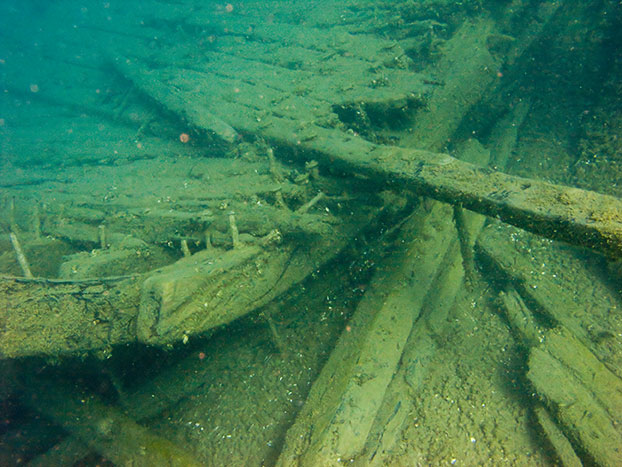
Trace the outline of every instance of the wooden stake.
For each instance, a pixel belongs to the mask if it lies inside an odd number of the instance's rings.
[[[231,233],[232,238],[233,248],[236,249],[240,248],[242,245],[239,238],[239,233],[236,222],[235,218],[235,214],[231,211],[229,214],[229,222]]]
[[[280,171],[277,163],[275,158],[273,149],[269,147],[267,150],[268,159],[269,159],[270,172],[274,181],[279,182],[283,182],[283,177]]]
[[[15,251],[18,262],[21,268],[23,273],[26,278],[32,278],[34,277],[31,271],[27,260],[24,254],[18,239],[14,232],[10,232],[10,239],[13,247]]]
[[[15,197],[11,197],[9,201],[9,224],[12,231],[16,231],[15,211],[16,211],[15,206]]]
[[[317,204],[320,200],[324,198],[324,193],[320,192],[314,197],[310,201],[303,205],[298,209],[296,211],[297,214],[304,214],[308,212],[310,208]]]
[[[107,239],[105,223],[98,226],[99,240],[101,249],[106,249],[107,247]]]
[[[183,254],[184,257],[188,257],[191,256],[191,253],[189,249],[188,244],[186,239],[182,239],[181,242],[181,250]]]
[[[471,241],[465,217],[465,213],[462,207],[454,204],[453,209],[454,222],[457,230],[460,247],[460,251],[462,256],[462,261],[465,277],[465,284],[470,288],[474,283],[476,273],[472,242]]]

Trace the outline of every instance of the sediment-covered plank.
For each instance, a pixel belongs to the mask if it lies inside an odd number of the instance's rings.
[[[594,249],[611,256],[622,256],[622,201],[617,198],[589,191],[506,174],[458,160],[447,154],[374,144],[360,137],[329,128],[317,126],[314,121],[298,121],[275,116],[267,109],[261,108],[253,110],[240,104],[223,104],[214,112],[223,112],[222,118],[228,118],[231,126],[245,132],[254,133],[286,145],[304,148],[322,156],[325,165],[366,176],[381,183],[403,184],[426,196],[463,207],[501,220],[526,230],[551,238]],[[186,117],[195,127],[211,130],[197,115],[210,108],[206,100],[196,98],[202,94],[200,87],[193,93],[184,93],[175,88],[176,77],[169,72],[166,77],[134,63],[123,62],[117,66],[121,73],[147,94],[173,112]]]

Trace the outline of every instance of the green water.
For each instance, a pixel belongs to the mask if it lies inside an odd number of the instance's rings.
[[[0,8],[0,465],[300,465],[622,465],[622,183],[622,54],[622,10],[616,1],[286,1],[5,1]]]

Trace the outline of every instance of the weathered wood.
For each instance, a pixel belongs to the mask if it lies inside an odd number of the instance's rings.
[[[612,456],[612,449],[604,444],[621,436],[610,428],[610,424],[617,425],[616,418],[622,398],[622,381],[608,370],[590,351],[566,330],[545,332],[535,319],[533,313],[524,302],[516,290],[510,287],[508,291],[500,295],[503,310],[515,336],[531,349],[529,361],[530,369],[527,375],[543,400],[555,416],[557,422],[543,406],[536,406],[534,410],[541,426],[564,465],[582,465],[558,423],[563,427],[570,438],[592,457],[603,460],[603,456]],[[603,433],[607,439],[598,440]],[[594,437],[592,433],[601,433]],[[585,418],[591,420],[583,422]]]
[[[496,32],[496,22],[490,18],[480,18],[473,22],[467,20],[444,46],[444,53],[438,66],[438,75],[443,77],[444,85],[436,88],[428,99],[427,105],[419,110],[413,118],[414,123],[412,129],[402,138],[401,145],[431,150],[439,150],[445,146],[467,112],[481,99],[489,85],[496,79],[496,72],[503,62],[502,57],[494,57],[486,45],[487,38]]]
[[[305,242],[291,242],[274,249],[248,245],[223,252],[203,251],[153,273],[143,284],[138,317],[137,332],[140,341],[155,344],[163,344],[181,340],[189,334],[195,334],[227,323],[267,303],[309,275],[321,264],[331,259],[349,242],[352,237],[371,217],[359,214],[347,225],[336,226],[332,235],[326,238],[318,238]]]
[[[556,454],[564,467],[581,467],[584,465],[574,451],[570,443],[563,433],[555,423],[548,411],[542,406],[537,406],[534,410],[539,424],[549,440]]]
[[[594,280],[584,261],[561,252],[552,257],[548,246],[534,239],[527,249],[523,241],[529,240],[520,236],[521,232],[511,227],[490,225],[485,230],[478,240],[477,246],[479,258],[485,264],[487,269],[497,272],[497,276],[507,279],[525,301],[539,313],[545,322],[560,325],[572,332],[574,336],[586,345],[596,345],[599,355],[606,355],[613,359],[611,367],[618,367],[621,360],[622,344],[613,339],[601,338],[615,332],[621,327],[609,310],[616,305],[617,297],[606,285]],[[528,336],[520,334],[532,342],[539,339],[538,334]],[[517,321],[522,321],[521,312],[517,312]]]
[[[10,239],[14,249],[18,262],[23,273],[26,278],[33,278],[33,275],[30,269],[30,267],[25,255],[22,250],[21,245],[15,233],[11,231],[10,235]]]
[[[139,340],[156,345],[169,344],[226,323],[260,306],[300,281],[339,252],[361,228],[382,212],[381,200],[377,196],[345,197],[353,183],[319,176],[311,166],[304,180],[294,183],[290,177],[275,182],[263,146],[240,145],[243,157],[222,160],[213,158],[139,161],[124,167],[101,167],[100,180],[114,180],[112,186],[92,183],[92,179],[66,167],[67,182],[60,191],[54,187],[14,189],[17,198],[9,197],[3,212],[22,228],[32,226],[32,206],[35,201],[42,206],[38,213],[44,234],[58,238],[53,249],[48,238],[37,241],[25,233],[20,238],[34,274],[52,278],[0,277],[0,357],[9,358],[32,355],[64,355],[109,350],[112,346]],[[1,256],[11,262],[2,269],[13,277],[20,274],[8,235],[0,236]],[[231,212],[235,212],[238,243],[232,252]],[[177,263],[182,241],[188,246],[186,253],[198,253]],[[307,204],[319,190],[326,194],[316,206]],[[143,183],[145,174],[158,178],[155,184]],[[268,239],[282,238],[282,245],[273,248]],[[212,250],[206,253],[206,231]],[[307,213],[295,211],[306,204]],[[100,235],[105,224],[105,239]],[[237,262],[230,258],[245,258]]]
[[[444,203],[433,203],[426,207],[420,206],[400,228],[400,234],[395,241],[395,248],[378,269],[346,330],[313,388],[308,401],[288,435],[286,445],[279,460],[279,465],[339,465],[341,461],[363,458],[366,447],[376,442],[385,446],[393,445],[401,436],[400,428],[411,407],[411,402],[402,398],[396,402],[389,388],[395,384],[403,384],[403,378],[395,378],[396,373],[405,374],[403,351],[423,343],[428,353],[405,360],[424,361],[434,349],[430,320],[443,322],[454,298],[462,285],[464,276],[457,245],[456,231],[452,223],[446,220],[451,217],[451,208]],[[489,153],[473,141],[464,145],[464,154],[469,160],[486,163]],[[476,235],[484,221],[483,217],[469,213],[465,218],[464,228]],[[382,439],[372,438],[379,423],[382,427]],[[382,454],[377,454],[375,462],[382,463]],[[421,377],[417,370],[416,379]]]
[[[600,465],[618,465],[622,457],[622,432],[619,428],[622,414],[622,381],[619,371],[619,345],[613,336],[619,326],[609,317],[617,299],[605,285],[593,280],[583,261],[574,258],[566,252],[553,252],[550,245],[541,245],[533,239],[528,247],[521,240],[517,231],[507,226],[489,226],[478,241],[480,256],[493,271],[508,279],[507,290],[499,297],[508,322],[517,339],[530,348],[528,378],[564,433],[583,457],[595,461]],[[560,445],[558,449],[568,450]]]
[[[110,245],[125,249],[135,247],[136,250],[151,250],[152,255],[157,249],[154,245],[164,245],[171,241],[183,239],[202,245],[204,232],[208,229],[212,231],[228,232],[228,218],[223,210],[217,208],[219,203],[226,203],[228,210],[238,213],[237,221],[240,232],[256,236],[262,236],[277,228],[285,237],[299,237],[328,236],[333,232],[333,226],[341,222],[330,213],[295,212],[273,206],[267,203],[249,203],[246,199],[240,200],[213,199],[197,202],[197,206],[181,206],[176,209],[160,209],[132,208],[121,206],[108,207],[110,221],[107,225],[106,231]],[[90,250],[100,246],[100,230],[81,218],[66,216],[62,222],[46,222],[43,227],[43,233],[77,245],[84,245]],[[130,233],[139,234],[148,245],[130,245]],[[151,257],[152,268],[162,266]],[[202,210],[193,210],[203,206],[211,206]],[[132,243],[139,242],[135,238]]]
[[[381,181],[398,181],[417,189],[425,195],[489,215],[545,236],[596,249],[616,257],[622,252],[622,203],[618,199],[594,193],[479,169],[451,158],[447,155],[375,145],[353,135],[346,135],[335,129],[339,125],[326,109],[331,100],[321,85],[308,86],[304,81],[321,79],[323,64],[320,57],[311,57],[301,72],[282,65],[273,67],[244,55],[246,48],[253,47],[252,41],[242,40],[231,43],[227,53],[211,52],[207,62],[192,65],[192,69],[164,67],[150,71],[136,59],[122,58],[115,61],[117,69],[147,95],[198,128],[210,131],[215,129],[198,117],[206,113],[212,113],[240,132],[258,134],[282,144],[301,147],[324,154],[328,166],[342,164],[346,170],[361,173]],[[471,40],[482,57],[469,68],[476,76],[468,80],[455,70],[452,48],[447,52],[446,64],[439,67],[451,76],[462,76],[457,86],[446,85],[433,93],[431,102],[439,101],[425,111],[429,118],[414,119],[422,129],[413,131],[411,136],[426,147],[422,134],[439,134],[437,125],[429,132],[429,119],[443,123],[441,134],[451,134],[468,110],[479,100],[495,79],[495,68],[504,63],[512,63],[540,33],[559,7],[559,2],[542,2],[533,23],[523,24],[521,40],[503,39],[509,44],[506,51],[497,44],[501,39],[492,20],[466,24],[456,34],[452,42],[459,50]],[[282,48],[276,55],[286,60],[288,49],[302,46],[319,50],[334,49],[359,39],[336,31],[326,31],[314,37],[318,43],[312,47],[302,41],[304,29],[289,25],[262,25],[247,32],[249,19],[232,16],[215,21],[232,27],[226,30],[255,35]],[[370,88],[358,82],[353,84],[352,92],[364,92]],[[390,99],[389,95],[383,95],[382,85],[373,91],[381,99]],[[351,90],[340,90],[333,104]],[[473,88],[465,98],[464,83]],[[344,64],[340,75],[348,74],[348,65]],[[421,91],[421,85],[413,87],[413,96]],[[390,51],[390,42],[377,46]],[[346,59],[352,62],[367,58],[355,57]],[[397,96],[405,91],[397,91],[388,89]]]
[[[544,340],[544,333],[541,327],[537,322],[528,306],[524,302],[519,293],[513,287],[508,290],[499,294],[499,298],[501,306],[509,323],[512,328],[514,334],[524,343],[529,346],[533,346],[537,345]]]
[[[570,435],[600,466],[616,466],[622,464],[622,434],[619,428],[621,422],[622,406],[622,381],[614,375],[579,342],[567,332],[555,330],[547,333],[545,342],[530,352],[528,377],[547,405],[554,411],[564,427]]]
[[[197,394],[205,384],[205,379],[195,376],[204,370],[204,365],[192,354],[177,362],[152,378],[137,386],[130,388],[123,388],[119,393],[118,404],[123,413],[135,421],[140,422],[155,418],[166,409],[174,406],[185,397],[190,397]],[[52,465],[72,465],[89,454],[92,450],[88,444],[88,440],[82,441],[80,434],[69,429],[70,434],[65,439],[43,454],[31,461],[30,465],[45,467]]]
[[[330,234],[306,239],[296,238],[276,249],[262,242],[240,246],[232,250],[204,250],[164,268],[146,273],[101,279],[85,277],[71,267],[81,263],[67,262],[65,280],[14,278],[0,277],[0,317],[3,327],[0,337],[0,357],[7,358],[31,355],[60,355],[92,351],[136,340],[156,345],[169,344],[227,323],[263,305],[305,278],[318,267],[335,256],[357,232],[378,214],[363,206],[344,223],[330,226]],[[115,246],[102,252],[103,267],[96,254],[90,264],[90,253],[78,254],[75,259],[85,261],[86,271],[98,271],[114,262],[120,272],[130,265],[135,249],[117,251]],[[240,241],[244,242],[246,237],[241,234]]]
[[[285,246],[274,252],[255,246],[247,246],[227,252],[201,252],[151,274],[112,281],[101,280],[73,280],[55,281],[0,278],[0,311],[3,327],[0,337],[0,358],[11,358],[30,355],[60,355],[91,351],[137,340],[152,344],[164,344],[182,340],[186,336],[202,332],[231,321],[264,304],[303,279],[323,262],[334,256],[349,240],[351,233],[345,233],[332,242],[317,241],[303,247]]]
[[[105,404],[95,394],[85,395],[69,388],[60,383],[31,377],[26,383],[31,390],[23,393],[22,400],[27,406],[48,416],[91,448],[116,464],[149,467],[157,465],[178,466],[202,466],[187,450],[160,436],[145,427],[138,424],[119,409]],[[36,390],[45,387],[44,391]]]
[[[573,376],[580,380],[606,410],[616,427],[620,427],[622,423],[622,380],[613,373],[596,357],[592,351],[567,331],[562,329],[549,331],[546,336],[541,348],[552,355],[562,364],[571,370]],[[622,457],[622,443],[620,443],[618,451]],[[622,439],[622,432],[619,432],[620,439]]]
[[[206,18],[199,14],[188,18],[188,23],[199,26],[204,26],[207,20],[211,25],[216,24],[219,29],[229,35],[240,37],[248,37],[255,41],[263,41],[268,47],[274,43],[280,47],[284,44],[302,47],[309,50],[321,52],[328,57],[350,54],[373,65],[391,64],[406,67],[412,60],[406,56],[397,42],[387,39],[383,39],[376,35],[366,34],[352,34],[345,30],[337,27],[328,27],[323,28],[309,27],[303,24],[290,24],[283,22],[260,22],[258,17],[232,15],[213,21],[213,16],[209,13]]]
[[[552,412],[566,433],[580,448],[601,465],[618,465],[622,457],[622,432],[618,429],[622,412],[622,380],[614,374],[582,343],[564,327],[544,332],[535,320],[532,312],[513,288],[501,296],[504,310],[513,331],[526,345],[531,346],[527,376],[540,396]],[[572,460],[576,465],[576,456],[563,435],[542,408],[537,408],[537,415],[544,429],[561,458]]]
[[[63,279],[76,279],[105,278],[109,276],[123,276],[132,274],[137,275],[150,272],[155,269],[171,263],[172,259],[162,248],[153,245],[149,245],[137,239],[128,236],[123,240],[112,246],[108,245],[104,248],[65,256],[58,270],[59,277]]]
[[[435,87],[426,99],[426,105],[417,110],[413,116],[413,126],[402,138],[401,145],[421,149],[440,150],[445,147],[465,117],[481,100],[495,95],[501,83],[503,75],[526,50],[539,38],[563,2],[557,1],[541,1],[535,8],[534,19],[527,22],[520,18],[522,12],[514,5],[510,6],[501,20],[512,24],[511,31],[517,37],[510,37],[502,34],[500,25],[490,17],[483,16],[465,22],[443,46],[443,52],[438,64],[432,66],[435,75],[443,78],[443,86]]]
[[[11,358],[33,355],[64,355],[102,348],[135,340],[132,330],[138,310],[139,280],[134,278],[121,279],[117,282],[53,282],[25,281],[18,279],[0,278],[0,313],[3,331],[0,335],[0,358]]]
[[[452,239],[443,256],[438,258],[437,273],[426,295],[424,305],[405,346],[400,365],[388,388],[382,405],[378,412],[373,428],[367,440],[365,455],[373,459],[369,464],[381,466],[391,462],[391,454],[401,449],[407,435],[412,414],[417,411],[418,401],[403,394],[415,395],[420,393],[428,382],[429,375],[435,371],[432,360],[443,351],[437,337],[448,333],[447,328],[451,320],[448,315],[455,309],[455,299],[462,293],[465,282],[465,273],[456,236],[449,225],[445,225],[445,230],[439,230],[438,235],[451,235]],[[516,142],[516,127],[525,116],[526,106],[515,109],[497,123],[489,141],[490,151],[475,140],[468,140],[459,146],[458,151],[465,160],[485,165],[494,152],[494,160],[502,167]],[[472,243],[478,236],[486,219],[482,216],[474,213],[465,213],[465,224],[469,239],[468,246],[472,248]],[[437,216],[439,226],[443,224],[443,218],[447,219],[451,211],[439,203],[425,203],[430,207],[430,217]]]
[[[241,250],[235,249],[224,252],[214,252],[205,250],[190,257],[184,258],[173,265],[163,268],[152,275],[143,283],[137,327],[137,334],[142,341],[149,342],[172,334],[173,340],[182,340],[183,336],[188,334],[188,330],[199,328],[201,324],[188,322],[192,320],[200,320],[204,322],[214,320],[219,326],[242,314],[247,310],[238,306],[232,307],[235,316],[228,315],[227,304],[234,300],[233,294],[244,293],[240,288],[246,288],[242,276],[254,273],[252,269],[259,268],[253,260],[259,257],[262,251],[259,247],[249,247]],[[264,256],[259,262],[265,267],[267,260]],[[232,276],[229,272],[238,270]],[[271,285],[272,281],[266,281]]]
[[[226,112],[233,126],[244,132],[253,132],[286,145],[304,148],[322,156],[324,165],[367,176],[381,183],[402,184],[416,190],[421,194],[447,203],[456,204],[485,215],[498,218],[517,227],[551,238],[594,249],[610,256],[622,256],[622,201],[614,197],[589,191],[506,174],[461,161],[446,154],[373,144],[360,137],[309,123],[274,116],[265,111],[237,105],[223,103],[221,111]],[[175,113],[188,116],[200,112],[204,105],[195,93],[172,92],[174,86],[187,86],[190,81],[208,78],[170,69],[166,72],[149,70],[135,63],[117,62],[117,69],[143,91]],[[200,129],[201,121],[190,121]]]
[[[395,249],[377,270],[364,296],[312,389],[305,405],[292,428],[288,431],[286,443],[277,465],[340,465],[360,456],[384,399],[386,391],[400,365],[400,357],[442,261],[444,252],[451,246],[454,233],[452,224],[443,221],[450,212],[449,206],[437,203],[430,214],[421,209],[405,223],[395,243]]]

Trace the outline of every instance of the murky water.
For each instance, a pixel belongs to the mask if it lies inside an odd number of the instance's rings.
[[[617,2],[513,1],[244,1],[2,2],[0,16],[0,465],[69,465],[622,465],[622,304],[620,294],[622,242],[621,160],[622,102],[621,10]]]

